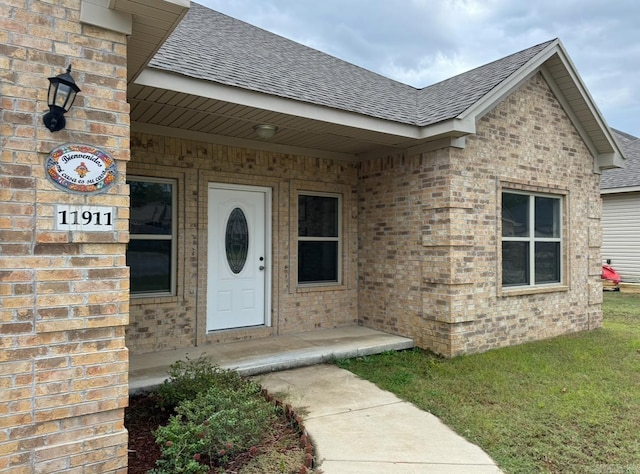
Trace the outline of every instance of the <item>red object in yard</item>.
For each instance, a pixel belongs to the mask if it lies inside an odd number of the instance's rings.
[[[601,278],[607,280],[608,280],[616,284],[616,285],[620,283],[621,279],[620,275],[610,266],[609,265],[603,264],[602,269],[602,273]]]

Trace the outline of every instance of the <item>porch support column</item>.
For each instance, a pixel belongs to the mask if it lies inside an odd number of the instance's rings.
[[[125,254],[128,232],[129,198],[124,173],[129,156],[129,107],[126,101],[127,40],[124,34],[80,23],[80,0],[60,2],[11,2],[0,7],[4,21],[0,29],[2,56],[0,63],[0,151],[0,401],[0,472],[80,472],[127,473],[127,433],[123,426],[124,408],[128,402],[128,355],[123,338],[129,315],[128,275]],[[102,150],[114,159],[118,178],[106,192],[78,192],[56,185],[47,176],[46,162],[52,150],[66,144],[80,144]],[[72,75],[81,90],[66,117],[66,129],[51,133],[43,124],[43,114],[47,112],[48,78],[63,73],[71,63]],[[106,231],[96,228],[60,229],[56,222],[62,208],[71,212],[89,208],[110,213],[112,226]]]

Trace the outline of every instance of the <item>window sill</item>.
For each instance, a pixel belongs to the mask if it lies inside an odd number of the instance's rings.
[[[331,284],[317,284],[313,285],[313,284],[301,286],[296,286],[296,292],[301,293],[313,292],[332,291],[346,290],[346,285],[342,284],[333,283]]]
[[[566,285],[556,285],[552,286],[543,286],[503,288],[501,290],[499,296],[506,297],[512,296],[531,295],[550,293],[561,292],[566,292],[570,290],[570,287]]]
[[[148,294],[130,294],[130,304],[134,305],[155,304],[170,303],[174,303],[178,302],[178,295],[159,294],[153,295],[155,294],[146,293]]]

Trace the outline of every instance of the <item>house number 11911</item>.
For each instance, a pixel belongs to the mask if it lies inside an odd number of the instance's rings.
[[[62,230],[85,231],[113,231],[114,216],[115,212],[113,207],[94,206],[62,205],[56,205],[55,230]]]

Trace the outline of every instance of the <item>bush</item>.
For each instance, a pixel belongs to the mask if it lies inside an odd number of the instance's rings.
[[[185,358],[187,360],[174,362],[168,369],[169,378],[157,389],[158,403],[162,409],[172,409],[184,401],[193,399],[199,394],[206,391],[213,386],[234,388],[242,386],[244,379],[235,371],[222,369],[212,364],[208,358],[201,356],[196,359]]]
[[[276,407],[265,400],[258,384],[245,380],[234,372],[217,369],[203,359],[173,364],[171,380],[164,384],[162,396],[164,401],[180,400],[167,424],[156,431],[156,442],[161,446],[162,456],[152,474],[205,474],[209,469],[208,465],[220,465],[229,458],[258,444],[269,429],[276,415]]]

